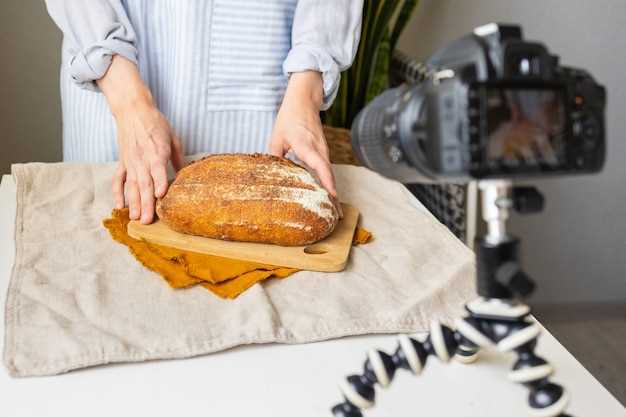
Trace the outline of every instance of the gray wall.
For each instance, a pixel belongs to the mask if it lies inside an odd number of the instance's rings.
[[[626,155],[626,118],[622,115],[626,99],[626,83],[621,77],[626,71],[626,2],[619,0],[422,0],[418,11],[401,42],[401,48],[417,58],[425,58],[444,43],[468,32],[475,26],[492,21],[520,22],[529,37],[543,40],[563,57],[564,63],[588,67],[609,89],[610,109],[608,116],[609,150],[606,171],[596,176],[541,181],[540,186],[547,196],[547,210],[541,215],[514,219],[513,230],[523,238],[526,267],[541,285],[537,297],[540,301],[626,301],[626,185],[626,163],[622,162]],[[59,50],[61,35],[47,15],[43,1],[0,1],[0,123],[0,173],[7,173],[11,162],[26,161],[55,161],[61,158],[61,128],[58,89]]]
[[[537,183],[547,198],[547,209],[542,214],[525,217],[516,216],[512,222],[512,230],[522,238],[526,268],[537,280],[540,288],[534,299],[541,302],[558,301],[626,301],[626,119],[624,112],[626,103],[626,1],[616,0],[506,0],[422,0],[417,13],[401,42],[401,49],[420,59],[424,59],[440,46],[470,31],[474,27],[491,21],[521,23],[527,38],[544,41],[550,49],[561,55],[563,63],[588,68],[608,89],[609,96],[608,129],[608,156],[605,170],[601,175],[543,180]]]
[[[61,34],[48,16],[43,1],[0,1],[0,174],[9,173],[11,162],[38,161],[57,161],[61,159],[61,128],[58,83]]]

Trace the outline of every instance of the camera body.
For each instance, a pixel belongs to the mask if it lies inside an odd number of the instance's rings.
[[[522,177],[542,175],[589,173],[601,170],[605,157],[605,127],[604,116],[606,101],[605,89],[583,70],[560,66],[558,57],[550,54],[542,44],[523,41],[520,27],[491,24],[478,28],[471,34],[454,42],[431,57],[427,64],[428,72],[425,81],[388,90],[370,103],[355,119],[352,130],[353,148],[363,164],[385,175],[405,182],[438,181],[463,182],[475,179]]]

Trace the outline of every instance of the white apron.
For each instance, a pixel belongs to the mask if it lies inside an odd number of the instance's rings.
[[[266,152],[274,120],[287,83],[287,77],[283,74],[282,65],[291,47],[291,29],[297,0],[125,0],[124,5],[137,36],[138,64],[142,77],[149,87],[158,106],[182,140],[185,154],[236,152]],[[115,124],[103,94],[79,88],[66,73],[68,69],[61,69],[61,91],[63,114],[63,156],[65,161],[84,161],[99,162],[117,159]]]

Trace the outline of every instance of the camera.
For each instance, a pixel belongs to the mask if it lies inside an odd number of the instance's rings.
[[[524,41],[520,26],[490,24],[478,28],[472,33],[452,43],[432,56],[426,63],[425,77],[421,82],[407,84],[385,91],[358,114],[352,126],[353,147],[358,158],[364,165],[384,175],[406,183],[439,181],[465,182],[475,179],[508,178],[600,172],[605,161],[605,117],[606,91],[587,71],[560,65],[558,56],[550,54],[542,43]]]
[[[533,187],[513,187],[514,179],[526,177],[593,173],[602,170],[605,158],[605,90],[587,71],[559,65],[559,59],[539,43],[523,41],[520,26],[491,24],[476,28],[473,33],[440,50],[425,65],[400,63],[404,78],[416,81],[386,91],[375,99],[356,116],[352,128],[353,149],[364,165],[386,176],[406,183],[425,182],[462,183],[476,179],[481,198],[481,212],[487,232],[476,241],[476,289],[480,297],[465,305],[465,313],[452,328],[434,321],[428,336],[421,340],[402,336],[393,354],[371,349],[365,362],[363,374],[348,376],[340,386],[345,400],[331,409],[335,417],[361,417],[363,409],[374,405],[377,384],[386,388],[399,368],[419,374],[431,355],[445,362],[453,357],[464,363],[474,362],[481,347],[496,346],[500,352],[515,352],[518,358],[508,377],[529,387],[528,402],[533,415],[564,416],[569,396],[562,386],[548,380],[553,368],[546,360],[535,354],[540,327],[531,318],[530,307],[520,301],[534,292],[535,284],[522,268],[519,261],[520,240],[507,232],[506,223],[511,210],[524,214],[541,212],[544,202],[542,194]],[[418,188],[436,189],[444,187],[419,184]]]

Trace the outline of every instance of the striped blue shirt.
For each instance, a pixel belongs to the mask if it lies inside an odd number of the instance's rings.
[[[158,106],[182,140],[185,153],[266,152],[272,128],[290,73],[308,70],[320,71],[323,75],[325,107],[330,105],[337,91],[340,72],[350,65],[357,50],[363,0],[46,0],[49,12],[64,34],[61,85],[63,117],[63,154],[66,161],[109,161],[117,159],[115,124],[105,99],[94,82],[105,74],[113,55],[119,54],[136,63]]]

